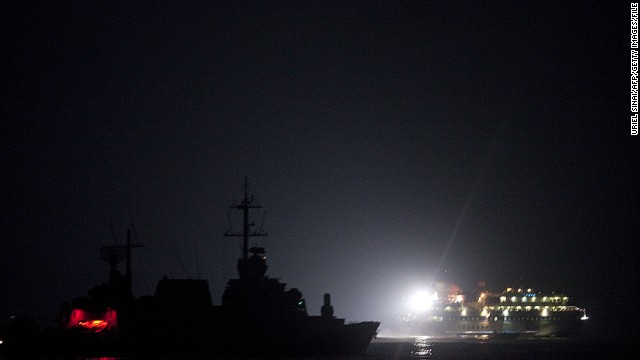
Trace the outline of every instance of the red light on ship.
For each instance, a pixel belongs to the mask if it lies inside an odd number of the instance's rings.
[[[100,332],[106,330],[115,330],[117,326],[117,314],[116,310],[110,309],[101,314],[97,314],[81,309],[73,309],[67,327],[70,328],[77,328],[79,327],[92,332]]]
[[[92,320],[88,321],[80,321],[78,325],[90,331],[95,332],[100,332],[104,330],[108,326],[108,322],[104,320]]]

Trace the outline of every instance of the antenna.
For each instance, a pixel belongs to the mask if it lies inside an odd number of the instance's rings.
[[[225,232],[224,236],[235,237],[243,237],[242,248],[243,259],[248,259],[249,248],[248,247],[248,238],[256,236],[267,236],[267,233],[262,233],[261,229],[257,231],[250,232],[249,226],[255,226],[255,224],[249,222],[249,210],[263,208],[254,200],[253,196],[250,196],[248,191],[249,187],[247,178],[245,175],[244,182],[244,197],[240,204],[230,207],[233,209],[242,210],[243,214],[243,226],[242,233],[233,232],[230,230]]]
[[[117,273],[116,267],[118,263],[124,259],[125,261],[125,272],[124,276],[125,278],[127,291],[131,293],[132,276],[131,265],[131,249],[136,248],[143,247],[143,245],[137,241],[137,234],[132,222],[127,229],[126,242],[123,246],[118,243],[113,226],[111,222],[111,229],[113,238],[115,244],[110,246],[103,246],[101,249],[101,258],[109,263],[111,268],[111,273],[113,274]],[[132,231],[136,237],[136,244],[131,244],[131,235]]]

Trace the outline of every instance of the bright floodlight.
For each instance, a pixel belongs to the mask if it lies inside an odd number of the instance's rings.
[[[437,298],[437,293],[430,293],[426,291],[421,291],[414,294],[410,299],[410,305],[413,311],[425,311],[431,308],[433,304]]]

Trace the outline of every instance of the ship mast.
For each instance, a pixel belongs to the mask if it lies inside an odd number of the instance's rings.
[[[127,231],[127,242],[125,246],[126,252],[126,261],[125,276],[127,289],[129,293],[132,293],[132,281],[131,258],[131,252],[132,248],[136,248],[143,247],[143,244],[139,243],[133,244],[131,242],[131,234],[132,228],[135,234],[135,229],[132,223],[131,226]]]
[[[254,230],[250,233],[250,226],[255,226],[255,224],[249,222],[249,209],[259,209],[263,207],[256,203],[253,197],[253,195],[249,196],[248,191],[248,181],[246,176],[244,179],[244,198],[239,204],[229,207],[232,209],[243,210],[243,224],[242,233],[233,232],[230,228],[223,236],[236,237],[243,237],[243,259],[247,261],[249,252],[248,243],[249,237],[267,236],[269,234]]]
[[[131,239],[132,229],[135,235],[135,229],[132,224],[127,230],[126,241],[125,245],[118,244],[116,239],[116,244],[109,246],[103,246],[101,249],[101,258],[109,263],[110,267],[109,282],[112,285],[118,286],[122,292],[128,296],[132,296],[132,281],[131,252],[132,248],[144,247],[141,243],[132,244]],[[117,270],[118,263],[123,260],[123,256],[125,261],[125,272],[123,277]]]

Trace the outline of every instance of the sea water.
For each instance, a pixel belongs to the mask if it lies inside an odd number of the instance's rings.
[[[561,360],[596,360],[640,359],[640,346],[630,343],[619,343],[596,341],[577,341],[570,339],[510,339],[505,340],[485,339],[437,339],[426,337],[412,337],[408,338],[374,338],[365,355],[336,357],[314,356],[306,360],[441,360]],[[247,358],[230,356],[197,358],[201,360],[257,360],[261,358]],[[90,358],[90,360],[137,360],[130,358],[121,358],[104,357],[100,358]],[[302,358],[265,358],[271,360],[297,360]],[[181,357],[170,357],[175,360]]]
[[[639,345],[610,343],[593,341],[574,341],[570,339],[512,339],[506,340],[484,339],[459,339],[453,340],[435,339],[427,337],[415,337],[413,338],[378,338],[372,342],[365,357],[374,360],[410,360],[427,359],[450,360],[468,359],[473,360],[506,359],[538,359],[542,360],[555,359],[640,359]]]

